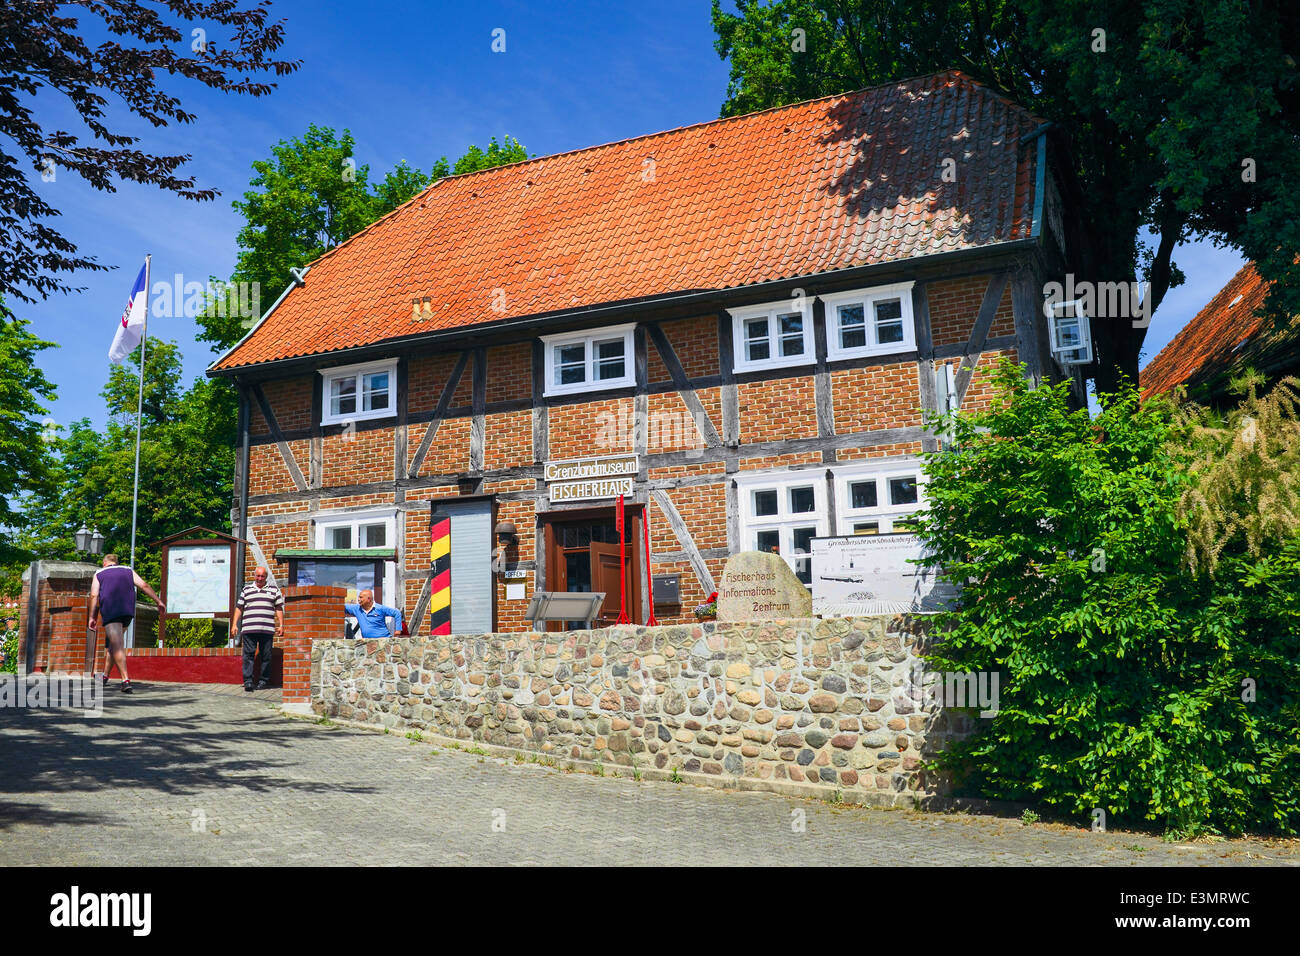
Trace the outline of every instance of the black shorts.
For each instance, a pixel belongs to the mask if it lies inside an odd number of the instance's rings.
[[[121,624],[124,628],[129,627],[133,619],[133,615],[125,615],[104,620],[105,627],[110,624]],[[110,639],[106,632],[105,637],[105,645],[106,649],[111,649],[111,644]]]

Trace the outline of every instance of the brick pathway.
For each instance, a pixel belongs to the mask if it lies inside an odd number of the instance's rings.
[[[1054,825],[1022,826],[1018,820],[848,808],[766,794],[739,793],[554,770],[444,749],[406,739],[285,718],[277,713],[278,691],[246,695],[241,690],[199,685],[141,685],[133,697],[122,697],[113,686],[100,719],[85,719],[67,711],[0,711],[0,866],[28,864],[564,864],[1101,864],[1300,864],[1300,843],[1252,840],[1176,845],[1129,833],[1095,834]],[[807,821],[804,833],[791,830],[800,810]]]

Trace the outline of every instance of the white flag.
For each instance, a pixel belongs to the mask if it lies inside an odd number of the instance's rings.
[[[145,325],[148,299],[146,285],[146,266],[142,266],[126,306],[121,316],[109,353],[110,363],[120,364],[140,343]]]

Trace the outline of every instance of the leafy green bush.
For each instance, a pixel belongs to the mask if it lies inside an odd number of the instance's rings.
[[[194,648],[225,647],[228,636],[228,628],[224,621],[219,624],[212,618],[193,618],[191,619],[171,619],[167,621],[165,631],[165,646],[173,648]]]
[[[1221,580],[1194,576],[1184,564],[1188,535],[1178,507],[1192,481],[1187,452],[1174,440],[1174,408],[1161,400],[1140,403],[1133,388],[1105,398],[1097,418],[1071,408],[1066,384],[1030,388],[1019,367],[1007,361],[995,371],[996,398],[991,410],[949,419],[955,448],[927,456],[929,510],[917,524],[936,565],[963,588],[958,606],[935,620],[944,637],[930,661],[936,670],[1000,672],[998,712],[939,759],[973,791],[1002,799],[1037,800],[1071,814],[1104,808],[1113,819],[1156,821],[1179,833],[1269,827],[1292,832],[1299,822],[1282,783],[1295,759],[1295,731],[1283,732],[1286,715],[1294,716],[1293,682],[1276,685],[1295,658],[1294,634],[1260,642],[1260,631],[1277,628],[1270,596],[1299,573],[1283,559],[1255,568],[1246,558]],[[1268,711],[1243,697],[1243,681],[1255,674],[1276,695]]]
[[[19,633],[17,629],[7,629],[0,633],[0,673],[17,673]]]

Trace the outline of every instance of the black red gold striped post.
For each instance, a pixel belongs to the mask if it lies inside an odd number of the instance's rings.
[[[624,499],[623,495],[618,495],[616,505],[616,525],[619,536],[620,554],[620,608],[616,621],[617,625],[630,623],[626,608],[626,572],[625,563],[626,557],[625,534],[625,522]]]
[[[431,516],[431,552],[430,633],[434,635],[451,635],[451,521],[449,516],[433,512]]]
[[[654,612],[654,599],[653,580],[651,566],[650,537],[649,530],[650,510],[649,501],[647,500],[643,515],[643,527],[645,551],[646,581],[647,590],[650,596],[649,607],[650,608],[647,626],[657,626],[658,623]]]

